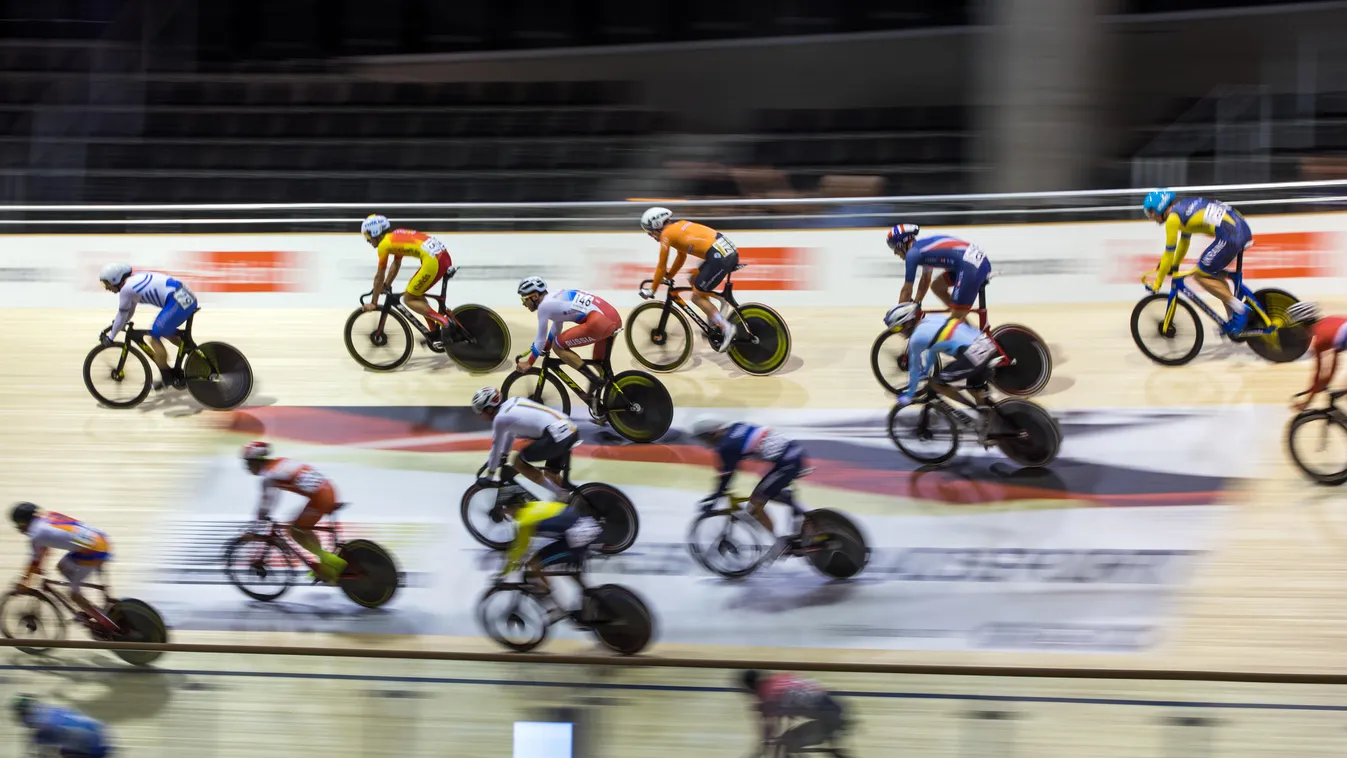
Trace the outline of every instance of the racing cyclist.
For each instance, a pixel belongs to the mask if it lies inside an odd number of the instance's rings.
[[[840,703],[827,692],[818,682],[786,673],[771,674],[754,670],[745,670],[740,677],[741,687],[754,696],[761,729],[761,746],[756,754],[761,755],[768,744],[785,746],[784,755],[793,755],[809,752],[808,748],[826,745],[825,751],[842,758],[846,755],[836,744],[846,725],[845,713]],[[793,719],[803,721],[789,729],[785,728]]]
[[[30,732],[29,744],[39,756],[55,755],[61,758],[104,758],[113,754],[106,728],[102,723],[74,709],[52,705],[44,705],[31,695],[19,694],[12,702],[12,710],[19,723]]]
[[[382,215],[372,214],[362,222],[361,231],[366,241],[377,250],[378,266],[374,277],[371,301],[362,307],[366,312],[375,310],[384,287],[393,283],[398,275],[403,258],[417,258],[419,267],[408,283],[403,300],[410,309],[422,316],[433,331],[438,331],[441,344],[448,341],[444,329],[448,324],[448,318],[431,307],[424,294],[442,278],[451,278],[457,273],[444,243],[437,238],[417,231],[405,229],[392,229],[389,220]],[[390,268],[388,262],[390,255],[394,258]]]
[[[1174,192],[1162,189],[1148,193],[1143,202],[1143,213],[1151,220],[1164,226],[1166,235],[1164,252],[1153,274],[1158,288],[1161,279],[1173,273],[1187,254],[1193,233],[1212,236],[1214,240],[1201,254],[1195,274],[1198,282],[1205,290],[1224,304],[1230,317],[1223,329],[1227,336],[1238,336],[1248,324],[1248,308],[1234,295],[1232,287],[1224,281],[1223,273],[1239,254],[1254,243],[1250,227],[1239,212],[1223,203],[1198,197],[1178,198]]]
[[[315,573],[319,579],[327,583],[334,583],[346,567],[347,561],[323,549],[321,541],[312,529],[321,519],[336,510],[338,503],[335,487],[329,479],[309,465],[284,458],[273,457],[272,446],[263,440],[246,443],[241,452],[247,471],[262,478],[262,489],[257,511],[258,520],[269,520],[271,510],[282,490],[306,497],[306,504],[297,517],[289,526],[289,532],[294,541],[318,559],[319,567]]]
[[[1310,386],[1305,392],[1299,393],[1296,397],[1304,397],[1303,401],[1293,403],[1293,408],[1298,411],[1304,410],[1319,393],[1327,389],[1337,369],[1338,353],[1347,348],[1347,318],[1339,316],[1323,316],[1318,305],[1312,302],[1298,302],[1287,308],[1287,318],[1289,323],[1304,327],[1309,331],[1311,338],[1310,348],[1315,357]]]
[[[601,536],[602,528],[594,518],[581,514],[577,507],[558,502],[534,502],[506,505],[507,515],[517,524],[517,531],[507,552],[506,562],[497,578],[499,581],[522,565],[525,570],[525,578],[538,586],[542,594],[550,593],[551,589],[543,571],[546,567],[565,566],[576,572],[576,580],[584,590],[578,575],[589,547]],[[535,536],[552,540],[541,547],[525,560],[531,541]]]
[[[580,441],[577,425],[560,412],[524,398],[503,398],[495,387],[483,387],[474,394],[471,401],[473,411],[492,424],[492,446],[485,467],[485,484],[505,462],[516,437],[532,440],[526,447],[514,454],[511,464],[516,471],[532,482],[564,499],[568,499],[571,488],[564,478],[564,472],[569,466],[571,451]],[[542,472],[533,463],[541,463],[549,470]]]
[[[983,250],[977,245],[946,235],[935,235],[917,240],[921,228],[915,224],[897,224],[887,233],[887,246],[905,262],[905,280],[899,298],[899,303],[922,302],[929,287],[950,311],[950,316],[964,322],[993,268]],[[940,278],[932,278],[933,269],[943,269]],[[917,278],[919,270],[921,275],[919,284]],[[914,282],[917,290],[913,298]]]
[[[995,344],[982,332],[951,315],[931,314],[917,320],[921,309],[914,303],[909,302],[898,305],[886,314],[885,323],[888,328],[901,328],[902,333],[908,336],[908,388],[897,397],[898,407],[904,407],[913,403],[918,385],[937,365],[937,352],[954,357],[954,361],[939,373],[939,382],[932,386],[937,392],[958,402],[956,390],[946,384],[962,380],[979,406],[987,400],[987,365],[997,354]]]
[[[100,335],[100,342],[105,346],[111,344],[129,321],[139,303],[145,303],[161,309],[150,331],[150,342],[152,357],[159,369],[160,379],[152,384],[155,390],[161,390],[167,385],[181,389],[186,386],[181,372],[176,372],[169,366],[167,350],[162,341],[166,338],[180,349],[181,343],[176,330],[199,309],[199,302],[193,292],[180,280],[161,273],[143,272],[134,275],[131,265],[123,263],[112,263],[104,266],[100,272],[99,278],[105,290],[119,294],[119,309],[110,328]]]
[[[622,326],[621,318],[614,307],[599,297],[581,290],[569,289],[550,294],[542,277],[533,276],[522,279],[517,290],[525,307],[538,315],[537,331],[529,353],[516,361],[516,370],[525,373],[550,344],[558,357],[589,379],[591,413],[596,417],[600,416],[601,400],[600,383],[606,379],[595,374],[573,349],[593,343],[593,360],[602,360],[607,357],[607,340]],[[561,331],[565,323],[574,321],[577,325]]]
[[[741,462],[747,459],[755,459],[771,463],[772,467],[753,489],[749,500],[749,512],[768,532],[775,534],[774,525],[765,508],[767,503],[774,500],[795,507],[790,485],[807,471],[805,452],[801,446],[766,427],[741,422],[727,425],[716,420],[707,419],[696,422],[692,429],[693,437],[714,450],[717,458],[716,467],[719,477],[715,491],[701,502],[704,508],[709,508],[724,494],[730,481]],[[782,538],[774,549],[779,550],[799,546],[791,543],[794,538]]]
[[[644,212],[640,222],[641,228],[650,236],[660,242],[659,258],[650,290],[642,289],[639,294],[646,299],[654,298],[665,279],[672,279],[684,264],[688,256],[703,259],[703,264],[689,273],[693,290],[692,301],[700,308],[711,324],[720,330],[721,338],[716,350],[725,353],[734,338],[737,327],[726,319],[709,295],[720,296],[713,291],[738,265],[737,249],[725,236],[706,226],[685,220],[674,220],[669,208],[653,207]],[[670,249],[676,253],[672,266],[667,263]]]
[[[81,593],[81,586],[96,571],[104,577],[104,592],[107,597],[113,597],[110,585],[106,578],[105,564],[111,560],[110,541],[105,533],[69,517],[55,512],[41,512],[35,504],[22,502],[14,506],[11,516],[16,528],[30,540],[31,546],[30,562],[15,585],[15,589],[24,588],[33,574],[43,574],[42,565],[48,550],[62,550],[67,552],[55,566],[67,581],[70,599],[78,606],[83,615],[107,629],[115,628],[111,621]]]

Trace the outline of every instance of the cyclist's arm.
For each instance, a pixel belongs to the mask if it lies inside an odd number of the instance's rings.
[[[42,563],[48,550],[47,547],[40,545],[35,542],[32,546],[32,550],[29,563],[23,570],[17,584],[24,585],[35,574],[40,573]]]
[[[280,490],[267,473],[262,473],[261,494],[258,505],[257,513],[258,519],[264,519],[268,517],[279,495]]]
[[[501,458],[510,451],[515,436],[511,428],[512,418],[507,412],[498,412],[492,425],[493,440],[487,463],[487,476],[493,476],[500,465]]]
[[[921,303],[929,290],[930,285],[933,273],[931,267],[923,267],[919,281],[917,285],[915,295],[912,299],[914,302]]]
[[[523,560],[539,522],[553,515],[548,509],[540,508],[538,503],[531,503],[520,509],[516,517],[517,532],[507,554],[507,559],[502,573],[508,574],[522,564]]]
[[[732,438],[728,436],[720,442],[714,452],[719,472],[718,483],[712,497],[719,497],[726,491],[742,457],[740,453],[742,442],[738,437]]]
[[[378,263],[373,282],[373,302],[377,303],[380,294],[383,290],[386,284],[391,284],[392,278],[387,276],[389,252],[385,246],[387,242],[387,238],[379,244],[377,249],[378,255]]]
[[[138,302],[138,297],[134,290],[128,284],[124,284],[119,294],[119,309],[110,329],[109,336],[114,337],[121,332],[133,314]]]
[[[908,380],[907,396],[914,396],[920,382],[927,374],[933,359],[930,355],[932,341],[939,327],[922,323],[917,326],[909,340],[908,349]]]
[[[660,239],[660,248],[656,268],[653,277],[651,289],[652,293],[657,293],[660,286],[664,279],[669,275],[667,270],[670,245],[668,241],[662,235]]]
[[[1191,234],[1184,230],[1182,221],[1177,213],[1172,212],[1166,217],[1165,224],[1166,239],[1164,252],[1158,267],[1160,278],[1166,276],[1181,263],[1189,248],[1191,240]]]
[[[534,340],[530,349],[530,356],[527,361],[531,367],[547,348],[551,340],[552,317],[554,308],[550,302],[545,301],[540,303],[536,312],[538,324]]]
[[[1307,404],[1319,393],[1327,388],[1336,370],[1337,358],[1337,351],[1330,348],[1332,355],[1325,368],[1324,351],[1314,348],[1314,365],[1312,381],[1308,394],[1305,400]]]

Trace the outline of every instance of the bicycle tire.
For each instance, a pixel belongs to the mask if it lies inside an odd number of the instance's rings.
[[[1264,359],[1276,363],[1283,363],[1297,360],[1307,352],[1310,346],[1309,330],[1302,325],[1285,326],[1288,321],[1287,308],[1299,301],[1291,293],[1275,288],[1264,288],[1253,293],[1254,299],[1272,321],[1275,331],[1270,334],[1250,337],[1244,340],[1251,350]],[[1248,329],[1262,328],[1266,325],[1256,311],[1250,310]]]
[[[1287,448],[1292,460],[1305,475],[1317,483],[1332,486],[1339,486],[1347,482],[1347,461],[1343,461],[1343,466],[1339,471],[1328,473],[1320,473],[1307,464],[1297,451],[1296,440],[1297,434],[1305,430],[1310,423],[1320,421],[1337,426],[1347,432],[1347,421],[1339,414],[1327,409],[1311,409],[1300,412],[1291,420],[1287,432]]]
[[[600,521],[603,530],[599,537],[596,552],[605,555],[614,555],[622,553],[634,544],[639,534],[639,515],[632,501],[620,490],[608,484],[597,482],[589,482],[581,485],[575,490],[593,517]]]
[[[461,498],[460,511],[461,519],[469,534],[481,545],[495,551],[502,551],[508,548],[512,541],[514,533],[511,529],[508,538],[503,540],[495,540],[488,536],[476,527],[470,515],[473,509],[472,501],[481,492],[492,492],[492,509],[495,509],[496,497],[499,492],[499,487],[487,487],[475,482],[465,490]],[[505,523],[504,511],[500,512],[501,520],[494,523]]]
[[[1027,327],[1017,324],[1003,324],[991,330],[990,335],[1010,361],[997,367],[992,372],[991,383],[1005,394],[1020,397],[1035,396],[1046,387],[1051,377],[1053,366],[1051,353],[1045,341],[1035,332]]]
[[[1168,366],[1176,366],[1186,364],[1198,355],[1204,342],[1204,329],[1197,312],[1190,304],[1179,298],[1175,298],[1175,312],[1167,333],[1162,333],[1159,328],[1163,322],[1164,314],[1168,309],[1169,294],[1164,293],[1154,293],[1141,299],[1134,308],[1130,318],[1131,333],[1135,344],[1144,355],[1155,363]],[[1173,340],[1181,333],[1193,333],[1192,345],[1183,352],[1175,354],[1175,357],[1160,356],[1144,343],[1142,337],[1143,333],[1150,334],[1153,330],[1154,336],[1167,340]],[[1161,311],[1160,318],[1146,317],[1151,323],[1143,324],[1143,311],[1157,301],[1167,304]],[[1184,314],[1183,329],[1179,327],[1180,313]]]
[[[827,545],[823,549],[806,551],[805,557],[813,568],[825,577],[840,580],[849,579],[861,573],[868,564],[870,551],[859,528],[844,514],[828,509],[816,509],[805,514],[801,527],[800,539],[802,545],[811,545],[812,541],[823,535],[828,535]]]
[[[540,388],[535,382],[519,382],[523,377],[537,377],[542,373],[540,367],[533,367],[524,372],[513,371],[502,384],[500,392],[503,398],[520,397],[529,399],[549,407],[557,408],[565,415],[569,415],[571,410],[571,400],[566,388],[551,372],[545,377]],[[520,391],[511,393],[517,383]],[[549,386],[552,392],[548,393]]]
[[[198,403],[213,410],[226,411],[236,408],[246,402],[253,388],[253,374],[250,364],[242,353],[227,343],[214,341],[199,344],[186,357],[183,366],[187,390]]]
[[[1016,438],[998,439],[996,443],[1001,452],[1022,466],[1030,468],[1039,468],[1050,464],[1056,457],[1060,449],[1061,435],[1057,424],[1048,412],[1031,401],[1020,399],[1008,399],[994,403],[993,407],[1003,423],[1025,433],[1028,439]]]
[[[590,629],[603,644],[621,655],[635,655],[647,647],[654,636],[654,618],[645,602],[632,590],[617,584],[605,584],[586,592],[587,601],[595,605],[594,614],[604,619],[590,624]]]
[[[224,559],[226,576],[232,584],[250,598],[264,602],[274,601],[284,594],[294,583],[297,568],[297,559],[278,541],[267,535],[252,533],[246,533],[233,540],[226,549]],[[257,556],[246,556],[249,560],[246,566],[254,575],[264,579],[273,573],[283,580],[274,592],[259,592],[252,588],[238,573],[233,560],[237,552],[246,545],[258,545],[264,548]],[[273,564],[278,562],[282,564],[279,568]]]
[[[923,465],[938,465],[952,459],[959,448],[959,426],[952,412],[941,403],[922,402],[912,404],[904,408],[895,404],[889,415],[887,426],[889,437],[903,454],[912,460]],[[913,451],[907,438],[911,433],[915,433],[919,438],[928,435],[930,439],[947,429],[950,437],[948,449],[938,454],[918,454]],[[911,424],[911,431],[898,425],[898,417],[902,412],[915,410],[921,414],[915,422]]]
[[[378,309],[368,312],[358,307],[349,316],[344,327],[344,341],[349,354],[357,363],[365,368],[376,371],[392,371],[402,366],[410,359],[415,345],[410,324],[406,320],[398,311]],[[383,319],[382,323],[368,329],[360,328],[362,344],[367,343],[377,349],[385,348],[389,342],[387,320],[391,319],[398,327],[403,337],[403,346],[400,352],[394,349],[388,361],[370,360],[356,350],[356,322],[367,316],[373,319]]]
[[[723,509],[703,511],[690,525],[686,542],[694,561],[707,570],[723,578],[733,580],[741,579],[755,572],[761,565],[770,548],[752,538],[761,527],[750,517],[745,516],[742,511]],[[719,518],[729,519],[724,527],[720,528],[714,546],[714,554],[704,550],[698,535],[699,526]],[[743,553],[751,557],[741,568],[727,568],[717,565],[709,559],[708,554],[725,555],[730,552]],[[745,534],[751,536],[740,543],[728,536],[736,526],[741,526]],[[743,546],[751,546],[754,552],[750,554]]]
[[[906,391],[908,382],[908,363],[907,348],[910,338],[900,330],[885,330],[877,336],[872,346],[870,357],[872,373],[882,388],[895,395]],[[892,376],[886,375],[886,369],[890,370]]]
[[[745,372],[756,375],[769,375],[779,370],[790,356],[792,340],[788,325],[778,312],[760,303],[749,303],[741,306],[730,315],[731,323],[735,324],[738,331],[727,352],[734,363]],[[756,344],[745,338],[750,334],[759,340]]]
[[[364,608],[379,608],[390,602],[395,596],[401,584],[401,577],[395,560],[389,552],[379,545],[369,540],[357,539],[342,544],[337,551],[337,555],[347,561],[347,566],[338,579],[337,585],[349,599]]]
[[[23,593],[9,592],[0,603],[0,633],[7,639],[37,639],[59,641],[65,639],[66,621],[63,610],[49,597],[44,593]],[[52,623],[43,625],[37,611],[21,614],[24,629],[17,629],[10,623],[10,613],[13,609],[12,605],[22,599],[27,599],[50,611]],[[46,653],[50,648],[42,647],[16,646],[18,650],[27,654],[38,655]],[[24,636],[19,636],[20,631],[29,632]],[[44,631],[49,626],[52,632]]]
[[[123,631],[111,638],[115,641],[164,644],[168,642],[169,636],[167,627],[158,611],[146,602],[133,598],[121,598],[111,603],[106,612],[109,619]],[[127,663],[136,666],[148,666],[164,654],[159,651],[121,650],[113,650],[115,655]]]
[[[538,599],[514,585],[490,587],[478,601],[477,612],[479,624],[489,637],[496,642],[516,652],[529,652],[535,649],[547,639],[550,627],[547,610]],[[505,592],[516,594],[525,601],[537,608],[542,619],[538,632],[521,641],[508,638],[501,634],[493,621],[488,619],[488,603],[492,597]],[[516,614],[507,614],[504,620],[508,624]],[[512,607],[517,608],[518,602]]]
[[[127,349],[128,353],[136,357],[144,376],[140,390],[129,400],[110,400],[95,388],[93,380],[94,361],[102,353],[108,350],[121,351],[126,344],[122,342],[115,342],[110,345],[97,345],[87,355],[83,365],[82,373],[86,388],[99,403],[109,408],[122,409],[134,407],[144,401],[151,389],[152,381],[150,362],[142,352],[133,345]],[[118,382],[124,381],[113,371],[108,378]],[[120,367],[123,377],[125,373],[124,362]]]
[[[465,304],[453,309],[453,316],[472,340],[456,340],[445,345],[446,352],[455,363],[471,373],[484,373],[492,371],[501,365],[508,357],[511,345],[511,336],[508,326],[494,310],[480,304]]]
[[[661,301],[643,303],[629,314],[624,332],[627,345],[633,356],[640,364],[653,371],[668,372],[678,369],[690,358],[693,345],[692,330],[687,318],[676,307],[670,306],[668,320],[661,331],[658,325],[665,303]],[[676,344],[675,333],[682,334],[682,347],[672,351],[672,356],[653,357],[654,349],[636,347],[635,337],[639,334],[647,339],[651,348],[659,348],[669,343],[672,336]],[[638,318],[646,323],[638,324]]]
[[[631,442],[648,443],[656,441],[667,433],[672,423],[674,410],[673,400],[667,389],[657,377],[644,371],[628,370],[614,376],[607,387],[604,402],[607,412],[607,421],[617,433]],[[631,410],[637,406],[641,410]]]

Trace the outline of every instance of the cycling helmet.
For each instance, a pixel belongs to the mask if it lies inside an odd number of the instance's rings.
[[[887,312],[884,321],[887,327],[894,328],[907,323],[916,317],[920,307],[915,302],[906,302],[899,304]]]
[[[1321,311],[1317,303],[1304,301],[1293,303],[1287,310],[1286,313],[1289,322],[1294,324],[1311,323],[1318,321],[1321,317]]]
[[[1143,213],[1148,214],[1152,212],[1158,213],[1162,213],[1170,207],[1176,198],[1176,194],[1170,190],[1164,189],[1156,189],[1147,194],[1143,202]]]
[[[520,281],[517,289],[517,293],[521,298],[534,293],[547,293],[547,286],[545,280],[537,276],[529,276]]]
[[[741,686],[746,690],[752,692],[756,692],[758,684],[762,676],[762,672],[753,669],[749,669],[742,672],[740,676]]]
[[[705,441],[707,437],[724,429],[727,425],[718,419],[711,419],[709,418],[700,420],[694,423],[690,430],[691,435],[700,441]]]
[[[643,230],[649,234],[655,234],[661,231],[672,217],[672,213],[669,209],[661,207],[653,207],[646,210],[641,217],[640,225]]]
[[[367,242],[373,243],[390,229],[391,225],[388,219],[384,216],[376,214],[371,214],[365,218],[361,225],[361,232]]]
[[[11,517],[16,526],[25,531],[36,515],[37,506],[29,502],[22,502],[15,505],[12,511]]]
[[[502,402],[502,398],[498,390],[493,387],[483,387],[476,392],[472,397],[471,404],[474,411],[480,414],[484,412],[489,408],[495,408],[500,406]]]
[[[253,441],[248,443],[242,448],[241,457],[244,461],[250,462],[264,460],[268,459],[272,457],[272,448],[270,444],[264,441]]]
[[[27,723],[27,719],[30,712],[33,707],[38,704],[37,700],[32,696],[27,694],[18,694],[12,701],[11,708],[16,718],[22,723]]]
[[[132,272],[132,268],[129,264],[121,263],[109,263],[100,269],[99,280],[105,284],[116,285],[121,284]]]
[[[887,238],[887,243],[889,248],[896,251],[900,246],[905,244],[916,238],[920,231],[919,225],[913,224],[900,224],[895,225],[888,233]]]

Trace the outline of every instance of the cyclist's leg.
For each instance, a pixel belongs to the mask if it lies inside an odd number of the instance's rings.
[[[1195,275],[1199,284],[1210,294],[1224,304],[1234,320],[1240,319],[1247,307],[1234,296],[1231,284],[1221,274],[1228,268],[1242,249],[1242,241],[1235,235],[1219,234],[1201,254]]]
[[[564,537],[552,541],[538,549],[525,563],[525,577],[547,591],[551,590],[550,584],[544,572],[547,568],[562,566],[575,563],[575,553]]]
[[[190,308],[183,308],[176,298],[170,297],[168,302],[161,310],[156,318],[150,331],[150,344],[152,357],[160,371],[163,384],[172,384],[172,379],[167,350],[163,343],[164,338],[176,337],[178,328],[198,309],[198,305],[194,300]]]
[[[448,323],[447,317],[437,312],[430,304],[424,295],[440,276],[439,264],[436,258],[428,256],[422,259],[420,267],[409,282],[403,299],[404,303],[413,311],[425,318],[438,324],[441,328]]]
[[[93,618],[102,619],[103,615],[81,591],[83,584],[91,574],[95,572],[102,564],[102,560],[80,560],[72,553],[67,553],[55,566],[68,583],[68,589],[69,597],[81,611]]]
[[[317,558],[321,569],[319,578],[329,582],[334,581],[346,567],[346,561],[338,556],[323,549],[321,541],[313,528],[323,517],[331,513],[336,508],[335,493],[330,484],[325,484],[312,496],[297,518],[289,527],[289,532],[294,541]]]
[[[954,283],[945,302],[951,309],[951,316],[964,321],[975,302],[982,287],[991,271],[990,261],[984,257],[977,265],[966,262],[962,263],[956,276],[952,271],[945,276],[954,276]]]
[[[707,252],[705,261],[692,275],[693,301],[703,312],[711,323],[718,327],[725,337],[720,347],[725,348],[733,337],[734,326],[720,312],[718,300],[710,296],[738,264],[738,256],[736,251],[727,255],[714,245]]]
[[[571,367],[578,370],[589,380],[591,393],[596,388],[596,384],[602,379],[591,367],[585,366],[583,359],[574,351],[578,348],[591,344],[596,345],[596,350],[620,327],[621,321],[615,310],[610,306],[588,314],[584,321],[562,332],[554,341],[554,352]]]
[[[570,451],[579,440],[578,432],[560,440],[553,437],[551,429],[546,429],[540,437],[515,454],[513,464],[517,472],[532,482],[551,491],[560,496],[567,493],[568,489],[560,480],[559,476],[549,478],[533,464],[546,462],[547,466],[556,461],[565,461]]]
[[[768,502],[779,498],[782,494],[799,476],[804,467],[803,455],[797,446],[792,443],[774,464],[772,469],[757,484],[750,496],[750,513],[769,531],[775,532],[773,523],[765,508]]]
[[[948,271],[943,271],[940,275],[931,277],[930,289],[947,308],[952,307],[951,290],[953,283],[953,275]]]

